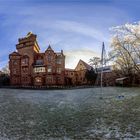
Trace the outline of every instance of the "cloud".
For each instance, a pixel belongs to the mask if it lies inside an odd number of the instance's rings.
[[[103,31],[102,33],[101,31],[96,29],[96,27],[91,27],[87,25],[82,23],[82,22],[71,21],[63,20],[58,20],[60,21],[56,21],[56,23],[52,24],[51,27],[54,28],[67,32],[71,32],[76,33],[80,35],[86,36],[90,37],[99,41],[104,40],[104,41],[108,41],[108,38],[103,35]]]
[[[3,59],[5,60],[0,61],[0,69],[6,66],[8,63],[7,59]]]
[[[22,2],[15,0],[12,1],[8,0],[8,2],[3,0],[2,4],[0,1],[0,30],[1,30],[0,34],[1,38],[0,42],[1,50],[5,50],[5,52],[0,52],[0,63],[2,63],[0,66],[8,62],[8,58],[9,52],[15,51],[15,45],[17,42],[18,38],[23,37],[30,31],[33,31],[33,33],[37,34],[38,38],[37,38],[42,52],[48,47],[48,44],[51,44],[53,49],[56,51],[63,49],[66,54],[66,67],[73,67],[77,63],[79,59],[84,59],[84,61],[88,62],[88,59],[100,53],[101,49],[102,41],[109,42],[109,34],[108,27],[109,27],[119,22],[126,19],[126,15],[123,10],[118,8],[111,5],[103,4],[98,3],[97,0],[94,4],[90,3],[82,4],[81,3],[75,4],[71,3],[67,4],[62,2],[61,4],[47,3],[38,1],[37,3],[32,0],[26,1],[28,0],[21,0]],[[90,54],[90,51],[95,53]]]
[[[87,49],[75,49],[77,50],[65,51],[64,52],[64,53],[66,57],[66,62],[65,60],[66,64],[66,68],[73,68],[73,70],[76,66],[79,60],[81,59],[87,63],[89,62],[89,59],[95,56],[99,56],[98,57],[100,56],[95,52],[91,50]]]

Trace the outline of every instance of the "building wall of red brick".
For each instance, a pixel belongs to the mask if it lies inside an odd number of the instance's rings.
[[[41,53],[40,52],[40,48],[36,40],[37,36],[31,33],[28,33],[27,36],[18,40],[18,44],[16,45],[16,49],[17,51],[10,54],[9,57],[9,61],[10,77],[11,85],[28,85],[41,86],[62,85],[79,85],[88,84],[87,79],[86,81],[85,75],[86,71],[91,69],[92,68],[88,64],[81,60],[78,63],[75,69],[65,69],[65,56],[63,53],[63,51],[59,52],[54,52],[54,50],[49,45],[45,52]],[[115,85],[115,81],[116,77],[115,72],[111,72],[107,73],[103,73],[103,85]],[[95,84],[99,85],[100,83],[100,74],[98,74],[98,79],[97,77],[98,82]]]
[[[17,52],[14,52],[9,55],[9,59],[10,77],[11,85],[33,85],[37,86],[50,85],[64,85],[65,67],[65,57],[62,51],[58,53],[54,52],[50,45],[44,53],[40,53],[39,51],[40,49],[36,40],[36,35],[29,33],[25,38],[19,39],[19,41],[17,45],[16,46]]]
[[[68,82],[69,80],[72,85],[82,85],[87,84],[87,81],[85,75],[86,71],[90,68],[92,67],[90,66],[83,61],[81,60],[80,59],[75,69],[66,69],[65,71],[65,75]]]

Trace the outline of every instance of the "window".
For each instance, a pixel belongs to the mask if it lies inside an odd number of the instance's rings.
[[[61,73],[61,68],[57,68],[57,73],[61,74],[59,73]]]
[[[56,81],[59,82],[61,82],[61,78],[60,77],[56,77]]]
[[[47,71],[48,73],[52,72],[52,67],[50,66],[48,66]]]
[[[54,80],[53,79],[52,76],[47,76],[46,79],[47,82],[50,83]]]
[[[26,83],[27,81],[28,83],[28,77],[22,77],[22,82]]]
[[[52,60],[52,56],[49,54],[47,58],[48,58],[48,62],[51,62]]]
[[[46,72],[45,67],[35,67],[34,70],[35,73],[45,72],[45,70]]]
[[[13,69],[13,74],[17,74],[17,69]]]
[[[17,65],[17,63],[18,65],[17,60],[13,60],[13,65]]]
[[[36,60],[36,65],[43,65],[43,60],[39,59],[41,60]]]
[[[14,76],[13,81],[16,85],[18,83],[18,79],[15,77]]]
[[[35,81],[39,83],[42,82],[42,78],[41,77],[37,77],[36,76]]]
[[[22,67],[22,73],[28,73],[28,67]]]
[[[62,63],[62,59],[61,58],[57,58],[56,61],[57,64],[61,64]]]
[[[24,64],[28,64],[28,58],[23,58],[21,63]]]

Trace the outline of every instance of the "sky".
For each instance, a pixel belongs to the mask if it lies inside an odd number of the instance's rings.
[[[42,52],[46,50],[49,44],[57,52],[63,50],[66,57],[66,68],[74,68],[80,59],[84,60],[85,62],[89,62],[89,59],[95,56],[100,57],[102,45],[102,42],[106,42],[105,43],[106,52],[110,50],[110,42],[112,34],[109,29],[112,27],[125,24],[126,23],[132,23],[140,20],[139,8],[140,9],[140,0],[0,0],[0,68],[4,67],[8,62],[9,54],[16,50],[16,46],[15,46],[18,42],[18,38],[22,38],[30,31],[37,35],[37,40]]]

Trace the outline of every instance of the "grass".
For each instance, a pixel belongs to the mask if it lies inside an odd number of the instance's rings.
[[[121,100],[117,100],[114,98],[109,99],[111,100],[105,99],[99,100],[100,104],[99,105],[89,102],[79,103],[77,107],[72,103],[65,103],[59,106],[56,104],[49,104],[46,100],[46,102],[35,103],[24,99],[20,99],[16,97],[17,95],[14,96],[9,93],[1,95],[0,102],[0,138],[13,140],[15,139],[44,140],[52,138],[53,139],[97,139],[117,139],[118,135],[120,135],[118,139],[131,137],[136,138],[140,138],[140,133],[138,132],[140,129],[140,103],[139,105],[140,99],[140,95],[134,96]],[[132,135],[124,136],[128,133]]]

